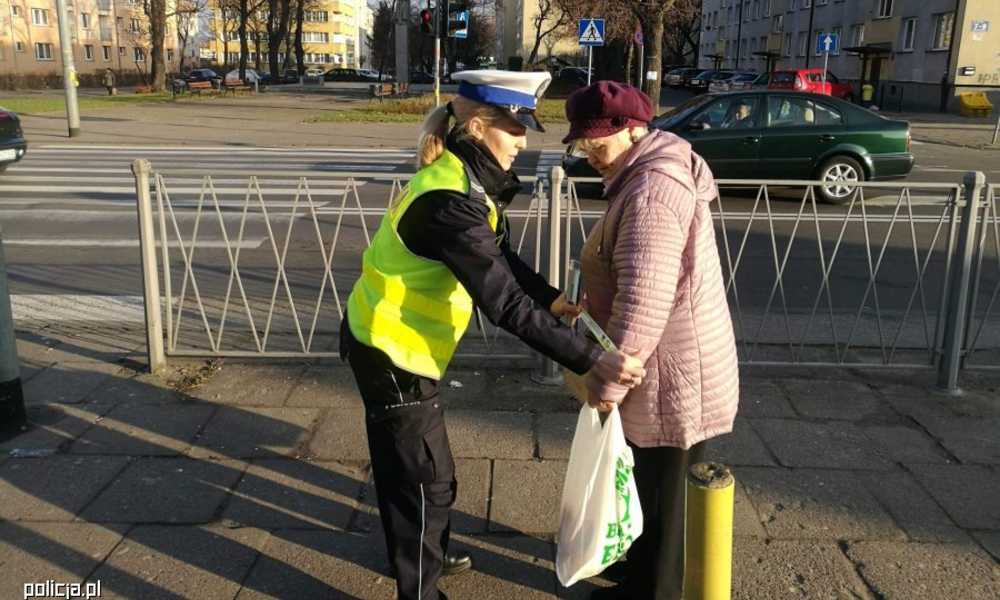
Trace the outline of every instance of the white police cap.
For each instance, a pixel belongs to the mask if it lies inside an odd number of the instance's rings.
[[[458,95],[482,103],[492,105],[509,111],[514,119],[527,127],[536,131],[544,132],[544,128],[538,120],[535,113],[539,100],[551,82],[551,75],[547,72],[519,72],[499,70],[472,70],[455,73],[450,78],[459,82]]]

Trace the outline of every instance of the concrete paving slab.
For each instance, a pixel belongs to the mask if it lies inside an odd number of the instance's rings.
[[[102,582],[102,598],[125,599],[139,598],[172,600],[178,598],[230,599],[234,597],[268,535],[266,531],[251,528],[229,529],[220,527],[166,526],[153,525],[135,527],[89,579]]]
[[[858,542],[849,545],[847,551],[850,558],[858,564],[860,573],[880,598],[919,599],[963,599],[988,600],[1000,597],[1000,569],[990,557],[974,546],[966,544],[932,544],[877,542]]]
[[[766,543],[763,539],[739,537],[734,540],[733,573],[733,599],[738,600],[753,600],[795,598],[834,600],[867,600],[872,598],[864,583],[857,574],[853,566],[834,542],[813,542],[773,540]]]
[[[5,576],[0,579],[0,597],[7,599],[24,598],[24,583],[43,583],[49,580],[65,583],[81,583],[121,540],[124,533],[115,528],[81,523],[66,523],[0,522],[0,568]]]
[[[304,450],[304,446],[321,414],[320,409],[298,408],[270,408],[223,406],[213,415],[195,441],[190,454],[197,457],[219,457],[238,458],[292,456],[300,455]]]
[[[321,419],[309,444],[309,455],[322,460],[353,460],[366,461],[370,459],[369,454],[365,421],[365,415],[363,409],[330,409]]]
[[[449,439],[455,457],[466,458],[529,459],[534,456],[535,444],[532,426],[533,415],[526,413],[504,412],[493,411],[451,410],[445,413]]]
[[[105,382],[87,396],[86,401],[91,402],[118,404],[154,404],[175,403],[181,400],[184,396],[175,390],[166,386],[164,382],[149,374],[142,374],[128,378],[116,377]]]
[[[392,600],[395,596],[395,582],[389,575],[383,542],[373,536],[363,536],[359,534],[309,530],[280,530],[272,534],[237,596],[238,600],[270,598],[283,600],[289,598],[362,598],[366,600]]]
[[[117,405],[96,424],[70,446],[69,451],[76,454],[118,454],[134,456],[163,455],[177,455],[187,449],[195,435],[208,420],[217,407],[209,404],[188,404],[184,405]]]
[[[488,527],[492,466],[490,460],[466,459],[456,459],[457,498],[451,513],[451,532],[475,534],[485,533]]]
[[[291,407],[344,408],[363,408],[363,404],[350,367],[343,363],[331,364],[325,364],[309,367],[292,391],[285,405]]]
[[[84,404],[78,405],[40,404],[27,408],[27,414],[31,426],[29,430],[9,439],[0,442],[0,454],[30,450],[45,450],[58,451],[81,435],[111,409],[112,405]]]
[[[256,364],[252,366],[236,363],[230,363],[225,365],[204,384],[188,392],[192,397],[222,404],[278,407],[284,405],[291,392],[305,371],[306,366],[301,364],[264,365]]]
[[[26,404],[52,403],[73,404],[82,402],[101,386],[108,384],[121,369],[117,364],[96,363],[61,363],[47,369],[22,386]]]
[[[734,495],[734,535],[761,538],[766,538],[766,532],[745,488],[740,478],[740,469],[735,469],[734,474],[737,480]]]
[[[558,530],[559,510],[567,463],[563,461],[531,461],[497,460],[494,464],[492,504],[490,514],[490,531],[512,531],[545,535],[550,535]]]
[[[713,438],[707,442],[707,459],[733,466],[739,465],[762,466],[776,466],[774,459],[750,424],[748,419],[737,417],[733,432]]]
[[[885,508],[911,539],[926,542],[944,542],[967,541],[968,537],[910,474],[904,471],[890,472],[856,472],[857,477],[865,484],[866,488]]]
[[[1000,465],[1000,418],[980,418],[974,417],[938,418],[927,416],[920,416],[916,419],[933,435],[938,438],[941,444],[950,452],[964,463]]]
[[[469,553],[475,565],[470,573],[441,580],[439,587],[450,598],[461,599],[470,598],[514,599],[553,598],[558,584],[552,559],[553,547],[550,542],[525,536],[478,536],[454,535],[452,539],[452,547]]]
[[[769,535],[779,539],[823,539],[827,540],[860,539],[904,539],[904,534],[853,473],[842,471],[796,469],[792,470],[744,467],[738,473]]]
[[[9,459],[0,465],[0,516],[2,520],[56,521],[70,521],[124,468],[128,461],[125,457],[91,457],[56,455],[43,458],[25,458]]]
[[[995,470],[977,466],[943,465],[915,465],[910,468],[917,479],[960,527],[967,529],[992,530],[1000,530],[1000,503],[996,501],[1000,496],[1000,474]]]
[[[991,554],[996,561],[1000,562],[1000,531],[996,532],[977,532],[972,535],[983,547],[987,552]]]
[[[132,523],[207,523],[213,519],[222,503],[226,500],[230,490],[240,478],[246,465],[239,461],[211,461],[186,458],[158,458],[137,458],[82,513],[81,518],[91,522]]]
[[[578,411],[574,413],[550,413],[538,415],[536,426],[538,440],[539,456],[543,459],[568,459],[578,419]]]
[[[741,382],[739,408],[739,415],[746,417],[758,417],[787,418],[797,416],[788,400],[786,391],[778,383],[754,380]]]
[[[947,464],[951,460],[935,439],[927,435],[924,431],[914,426],[894,425],[881,426],[860,424],[861,429],[874,443],[881,454],[896,462],[906,464]]]
[[[792,467],[857,469],[888,470],[893,464],[879,453],[876,447],[854,423],[844,422],[817,423],[783,419],[758,419],[751,422],[754,428],[783,465]]]
[[[803,379],[787,379],[782,382],[792,405],[799,414],[809,418],[860,421],[880,416],[891,414],[891,408],[865,383],[847,381],[831,386],[829,382]]]
[[[531,381],[531,371],[519,370],[500,373],[492,372],[488,387],[490,393],[488,409],[547,413],[552,412],[579,412],[581,404],[572,397],[565,386],[544,386]]]
[[[233,493],[222,515],[228,522],[267,529],[297,528],[346,530],[352,515],[357,507],[357,499],[367,478],[367,472],[354,467],[332,462],[309,462],[291,459],[257,459],[251,463]]]

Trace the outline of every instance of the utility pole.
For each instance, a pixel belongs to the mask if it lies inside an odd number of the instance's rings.
[[[813,44],[813,35],[814,19],[816,0],[810,0],[810,9],[806,48],[805,63],[805,68],[809,68],[811,55],[813,51],[811,44]]]
[[[409,22],[411,17],[409,0],[396,0],[395,39],[395,59],[396,81],[400,84],[409,84],[408,36]]]
[[[735,69],[739,69],[739,65],[741,56],[742,34],[742,29],[744,4],[744,0],[740,0],[738,11],[738,28],[736,44]]]
[[[80,133],[80,121],[76,87],[78,82],[74,63],[73,46],[67,9],[66,0],[57,0],[57,7],[59,39],[63,68],[63,76],[65,92],[65,100],[68,124],[68,137],[77,137]]]

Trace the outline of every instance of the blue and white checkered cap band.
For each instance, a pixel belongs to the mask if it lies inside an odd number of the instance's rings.
[[[497,86],[472,84],[461,80],[458,91],[460,96],[476,101],[487,104],[506,107],[513,106],[535,109],[537,102],[535,95]]]

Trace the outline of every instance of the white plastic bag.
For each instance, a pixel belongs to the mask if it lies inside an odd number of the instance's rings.
[[[634,540],[641,535],[643,519],[633,472],[634,464],[633,453],[626,443],[617,406],[612,410],[602,426],[598,411],[585,404],[580,412],[571,450],[561,503],[556,564],[556,571],[560,582],[567,587],[580,580],[595,576],[623,556]]]

